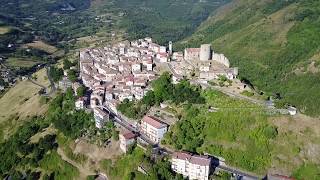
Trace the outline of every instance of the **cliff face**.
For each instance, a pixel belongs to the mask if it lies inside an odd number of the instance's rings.
[[[228,57],[233,65],[239,66],[240,76],[249,80],[259,89],[266,92],[270,95],[279,93],[282,98],[278,103],[282,105],[287,103],[295,105],[303,112],[309,115],[319,116],[320,96],[320,76],[320,19],[318,15],[320,12],[320,2],[309,0],[289,0],[285,1],[267,0],[235,0],[230,3],[220,8],[211,15],[198,29],[192,36],[178,43],[176,48],[182,48],[188,46],[197,46],[203,43],[211,43],[216,51],[223,53]]]

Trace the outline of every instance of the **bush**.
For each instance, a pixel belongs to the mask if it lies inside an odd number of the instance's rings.
[[[63,75],[63,69],[54,67],[55,66],[50,67],[49,74],[49,75],[55,83],[56,82],[57,82],[62,79]]]
[[[241,93],[241,94],[246,96],[250,97],[254,96],[254,93],[252,92],[250,92],[246,90],[242,92]]]

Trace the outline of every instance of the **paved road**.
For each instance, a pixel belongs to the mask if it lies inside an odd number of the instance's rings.
[[[221,92],[229,96],[234,97],[240,99],[246,100],[251,102],[257,104],[261,105],[266,106],[266,102],[261,100],[259,100],[242,95],[228,91],[220,87],[214,86],[211,85],[200,81],[201,80],[191,80],[192,83],[193,81],[193,83],[201,85],[203,87],[207,88],[211,88]]]
[[[235,174],[236,174],[236,175],[241,177],[241,179],[246,180],[257,180],[262,179],[262,178],[255,175],[250,174],[246,172],[236,169],[238,168],[231,167],[224,165],[219,165],[217,168],[230,173]]]
[[[28,80],[32,83],[44,89],[45,89],[46,93],[41,95],[44,96],[51,96],[56,90],[56,88],[52,79],[49,75],[49,69],[51,68],[46,66],[47,75],[48,79],[50,82],[50,92],[48,92],[48,88],[43,85],[40,84],[32,79],[33,78],[28,77]]]
[[[141,133],[140,134],[139,128],[135,127],[127,121],[122,118],[117,114],[111,110],[107,107],[103,107],[103,109],[107,112],[113,117],[114,117],[115,122],[119,124],[123,127],[135,133],[143,140],[149,144],[153,146],[157,145],[153,142],[147,137]]]

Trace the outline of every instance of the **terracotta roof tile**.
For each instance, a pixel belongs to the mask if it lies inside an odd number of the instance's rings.
[[[142,120],[142,122],[145,122],[150,125],[158,129],[162,128],[167,127],[167,124],[161,122],[161,121],[154,117],[148,116],[144,116]]]
[[[124,138],[128,140],[131,139],[135,138],[136,136],[133,132],[129,131],[125,132],[124,134],[122,134]]]

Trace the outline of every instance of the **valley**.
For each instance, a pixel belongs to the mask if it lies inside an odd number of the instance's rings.
[[[320,162],[320,132],[319,119],[320,35],[319,2],[304,0],[273,1],[239,0],[160,0],[21,0],[17,1],[3,0],[0,4],[0,157],[0,177],[16,179],[78,179],[172,179],[181,180],[187,177],[197,179],[258,179],[282,176],[286,178],[319,180]],[[178,162],[205,169],[200,171],[198,175],[179,170]],[[158,129],[148,130],[155,125]],[[167,131],[160,132],[164,126]],[[157,137],[149,132],[156,133]]]

